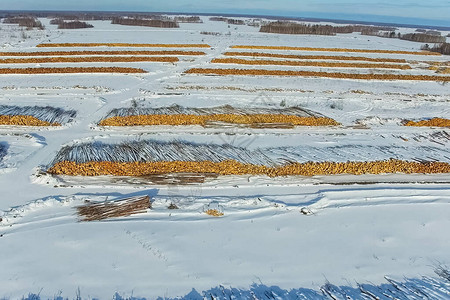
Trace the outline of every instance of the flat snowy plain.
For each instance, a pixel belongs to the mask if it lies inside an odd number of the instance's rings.
[[[57,296],[74,298],[79,289],[82,298],[111,298],[116,292],[123,297],[180,297],[194,290],[201,292],[220,285],[246,290],[254,283],[288,290],[302,288],[318,290],[328,281],[339,286],[357,287],[357,283],[378,285],[385,282],[385,276],[401,281],[405,278],[435,277],[434,268],[450,264],[450,179],[447,174],[427,175],[384,174],[273,178],[258,176],[224,176],[194,185],[156,185],[140,179],[102,177],[90,178],[64,176],[54,177],[43,173],[62,146],[89,141],[115,142],[144,139],[224,144],[255,148],[293,147],[292,157],[299,161],[333,161],[390,159],[450,161],[450,131],[445,128],[418,128],[401,126],[402,119],[448,118],[450,114],[450,89],[447,83],[426,81],[378,81],[293,77],[212,76],[183,74],[189,68],[251,68],[332,71],[341,70],[315,67],[251,66],[212,64],[211,59],[220,57],[234,45],[270,45],[418,51],[420,43],[354,34],[339,34],[335,36],[285,35],[259,33],[258,28],[210,21],[203,16],[204,24],[181,24],[177,30],[113,25],[106,21],[93,21],[94,29],[58,30],[44,18],[45,31],[25,31],[26,40],[15,25],[0,24],[0,51],[48,51],[62,49],[36,48],[38,43],[208,43],[212,48],[182,49],[205,51],[207,55],[180,57],[179,63],[53,63],[40,66],[121,66],[144,68],[149,74],[98,74],[0,75],[0,105],[48,105],[78,112],[74,120],[58,128],[0,126],[0,298],[15,299],[34,293],[45,299]],[[113,109],[133,106],[159,107],[174,104],[193,107],[229,105],[241,107],[267,106],[276,107],[297,105],[334,119],[343,125],[337,127],[281,129],[206,128],[200,126],[113,128],[102,128],[96,124]],[[79,222],[75,208],[88,200],[92,202],[124,198],[136,195],[149,195],[154,203],[147,213],[95,222]],[[347,55],[407,59],[414,67],[410,70],[342,70],[348,72],[374,72],[433,75],[421,62],[447,62],[449,57],[388,54],[312,52],[265,50],[263,52],[314,55]],[[219,207],[225,215],[217,218],[204,214],[207,207]],[[100,50],[138,50],[134,48],[106,48]],[[63,50],[98,50],[86,48],[71,48]],[[203,35],[202,31],[215,32],[219,35]],[[172,202],[179,210],[166,209]],[[35,65],[17,64],[13,67],[30,67]],[[405,33],[414,30],[401,28]],[[1,68],[12,67],[2,63]]]

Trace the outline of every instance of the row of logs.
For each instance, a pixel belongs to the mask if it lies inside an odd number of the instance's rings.
[[[17,115],[13,116],[7,115],[0,115],[0,125],[8,125],[29,126],[61,126],[61,124],[57,123],[52,123],[45,121],[40,120],[37,118],[32,116],[26,115]]]
[[[394,74],[372,74],[350,73],[328,72],[306,71],[280,70],[249,69],[228,69],[206,68],[192,68],[184,72],[188,74],[200,74],[223,75],[249,75],[253,76],[257,75],[270,76],[292,76],[315,77],[335,78],[342,79],[376,80],[396,80],[433,81],[446,82],[450,81],[450,76],[420,75]]]
[[[148,72],[140,68],[120,67],[67,67],[51,68],[39,67],[37,68],[0,68],[0,74],[49,74],[72,73],[146,73]]]
[[[404,59],[384,58],[376,58],[356,56],[348,56],[326,55],[303,55],[281,54],[277,53],[257,52],[226,52],[222,55],[229,56],[235,56],[258,57],[266,57],[279,58],[294,59],[317,60],[342,60],[349,61],[347,60],[356,61],[383,62],[398,63],[404,63],[408,62]]]
[[[450,119],[438,118],[432,118],[431,120],[427,120],[415,121],[409,120],[403,125],[407,126],[426,127],[428,126],[433,127],[450,127]]]
[[[97,56],[95,57],[53,57],[31,58],[16,58],[0,59],[0,64],[14,64],[43,63],[79,63],[94,62],[92,63],[101,62],[167,62],[174,63],[179,61],[178,57],[166,56],[164,57],[146,56]]]
[[[402,70],[411,69],[410,65],[402,64],[389,64],[383,63],[379,64],[373,63],[354,63],[332,62],[310,61],[302,61],[282,60],[284,61],[276,60],[253,60],[230,58],[215,58],[210,63],[236,64],[251,65],[276,65],[299,66],[326,67],[333,68],[377,68],[398,69]]]
[[[339,48],[326,48],[304,47],[278,46],[269,46],[247,45],[237,45],[229,47],[235,49],[255,49],[278,50],[288,50],[307,51],[330,52],[339,52],[362,53],[377,53],[396,54],[419,55],[431,55],[438,56],[442,54],[433,52],[425,51],[413,51],[393,50],[371,49],[361,49]]]
[[[191,51],[169,50],[155,51],[141,50],[129,51],[50,51],[28,52],[0,52],[0,56],[63,56],[80,56],[103,55],[177,55],[184,56],[182,55],[191,56],[204,55],[207,53],[200,51]]]
[[[335,126],[340,124],[332,119],[324,117],[303,117],[294,115],[272,114],[250,114],[246,115],[230,114],[193,115],[181,114],[174,114],[172,115],[142,115],[116,116],[102,120],[99,124],[101,126],[134,126],[157,125],[204,125],[212,121],[239,124],[277,123],[283,123],[301,126]]]
[[[110,175],[121,176],[143,176],[155,174],[186,173],[212,173],[220,175],[266,175],[272,177],[294,175],[310,176],[319,175],[354,174],[354,175],[369,174],[400,173],[408,174],[421,173],[425,174],[438,173],[450,173],[450,164],[445,162],[417,162],[389,159],[391,160],[364,162],[318,162],[292,163],[276,167],[272,167],[261,165],[247,164],[232,160],[228,160],[216,163],[209,161],[186,161],[134,162],[111,162],[107,161],[97,162],[77,163],[70,161],[58,162],[47,171],[51,174],[77,176],[75,175],[88,176]]]
[[[134,43],[43,43],[36,46],[39,47],[137,47],[172,48],[211,48],[211,46],[207,44],[156,44]]]

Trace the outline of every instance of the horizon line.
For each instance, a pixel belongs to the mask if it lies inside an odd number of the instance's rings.
[[[156,14],[179,15],[190,15],[213,16],[254,17],[272,19],[284,19],[309,22],[332,22],[340,24],[345,23],[371,25],[386,25],[410,28],[424,28],[437,29],[450,31],[450,26],[442,25],[436,25],[412,23],[402,23],[401,19],[409,19],[426,22],[439,22],[445,20],[436,20],[420,18],[381,15],[349,14],[349,18],[341,18],[337,17],[333,18],[332,16],[326,17],[294,16],[273,14],[274,15],[270,15],[255,13],[248,13],[238,12],[234,13],[228,12],[178,12],[156,11],[110,10],[64,10],[42,9],[37,10],[29,9],[0,9],[0,13],[10,12],[15,13],[25,12],[34,13],[113,13],[122,14],[126,13],[141,14]],[[359,17],[368,16],[373,17],[398,19],[398,21],[363,21],[356,18]],[[324,14],[319,12],[309,12],[313,13]],[[357,17],[353,20],[350,16]]]

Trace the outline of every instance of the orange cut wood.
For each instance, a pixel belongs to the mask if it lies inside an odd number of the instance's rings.
[[[184,173],[211,173],[221,175],[264,175],[272,177],[295,175],[309,176],[322,175],[351,174],[357,175],[368,174],[401,173],[409,174],[420,173],[424,174],[441,173],[450,173],[450,164],[445,162],[415,162],[392,159],[383,161],[355,162],[318,162],[292,163],[281,166],[273,167],[261,165],[247,164],[232,160],[228,160],[220,162],[202,161],[170,161],[148,162],[111,162],[107,161],[97,162],[76,163],[71,161],[65,161],[59,162],[52,166],[47,172],[58,175],[85,176],[114,175],[117,176],[143,176],[155,174]]]
[[[428,127],[426,126],[433,127],[450,127],[450,119],[438,118],[434,118],[430,120],[423,120],[415,122],[410,120],[405,123],[405,126]]]
[[[293,59],[316,60],[334,60],[357,61],[381,62],[400,63],[407,63],[406,59],[382,58],[376,58],[356,56],[348,56],[326,55],[302,55],[280,54],[276,53],[254,52],[226,52],[222,55],[229,56],[235,56],[258,57],[267,57],[280,58]]]
[[[37,47],[103,47],[101,46],[108,47],[147,47],[168,48],[211,48],[211,46],[207,44],[157,44],[135,43],[43,43],[36,46]]]
[[[17,115],[13,116],[7,115],[0,115],[0,125],[8,125],[29,126],[61,126],[61,124],[57,123],[52,123],[45,121],[40,120],[35,117],[26,115]]]
[[[16,58],[0,59],[0,64],[23,64],[34,63],[32,64],[41,63],[75,63],[98,62],[168,62],[172,63],[180,61],[177,57],[173,57],[169,56],[165,57],[141,56],[114,56],[110,57],[106,56],[98,56],[96,57],[54,57],[32,58]]]
[[[29,56],[83,56],[102,55],[106,56],[111,55],[164,55],[191,56],[204,55],[207,53],[200,51],[191,51],[169,50],[156,51],[140,50],[133,50],[131,51],[50,51],[28,52],[0,52],[0,56],[18,56],[22,57]]]
[[[377,53],[398,54],[421,55],[430,55],[439,56],[442,54],[428,51],[413,51],[393,50],[371,49],[361,49],[339,48],[326,48],[304,47],[280,46],[269,46],[247,45],[235,45],[230,47],[234,49],[256,49],[279,50],[291,50],[306,51],[329,52],[339,52],[362,53]]]
[[[0,68],[0,74],[50,74],[73,73],[147,73],[145,70],[136,68],[120,67],[72,67],[50,68],[40,67],[38,68]]]
[[[341,79],[375,80],[395,80],[418,81],[435,81],[446,82],[450,81],[450,76],[420,75],[390,74],[373,74],[351,73],[328,72],[308,71],[280,70],[247,69],[229,69],[207,68],[193,68],[184,72],[187,74],[200,74],[223,75],[268,76],[291,76],[314,77],[334,78]]]
[[[230,114],[193,115],[181,114],[174,114],[172,115],[146,115],[116,116],[102,120],[99,124],[101,126],[134,126],[157,125],[202,125],[202,126],[211,121],[216,121],[228,123],[239,124],[278,123],[284,123],[299,126],[335,126],[340,124],[332,119],[324,117],[304,117],[292,115],[274,114],[250,114],[246,115]]]

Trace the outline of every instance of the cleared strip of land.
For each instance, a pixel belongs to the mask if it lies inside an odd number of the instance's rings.
[[[279,58],[294,59],[317,60],[330,60],[359,61],[378,62],[401,63],[407,63],[406,59],[382,58],[375,58],[356,56],[318,55],[301,55],[281,54],[275,53],[253,52],[226,52],[222,55],[229,56],[233,56],[256,57],[266,57]]]
[[[147,73],[145,70],[137,68],[121,67],[64,67],[62,68],[0,68],[0,74],[51,74],[74,73]]]
[[[207,53],[200,51],[186,51],[174,50],[152,51],[140,50],[134,51],[135,50],[131,51],[49,51],[27,52],[0,52],[0,56],[18,56],[23,57],[46,56],[84,56],[101,55],[105,56],[118,55],[163,55],[188,56],[193,56],[204,55]]]
[[[95,162],[78,163],[71,161],[66,161],[58,162],[47,171],[52,174],[78,176],[76,175],[87,176],[114,175],[119,176],[142,176],[155,174],[178,173],[212,173],[222,175],[266,175],[272,177],[295,175],[309,176],[322,175],[351,174],[357,175],[366,174],[401,173],[409,174],[420,173],[450,173],[450,164],[443,162],[429,162],[423,163],[398,160],[390,159],[392,160],[365,162],[319,162],[293,163],[277,167],[271,167],[262,165],[246,164],[233,160],[229,160],[220,162],[202,161],[170,161],[148,162],[111,162],[107,161]]]
[[[178,57],[173,57],[169,56],[165,57],[141,56],[114,56],[110,57],[106,56],[98,56],[96,57],[54,57],[32,58],[16,58],[0,59],[0,64],[16,64],[39,63],[74,63],[97,62],[165,62],[174,63],[179,61]]]
[[[435,81],[446,82],[450,81],[450,76],[419,75],[389,74],[368,74],[346,73],[339,73],[307,71],[277,70],[249,69],[229,69],[207,68],[193,68],[184,72],[188,74],[200,74],[223,75],[259,76],[290,76],[313,77],[335,78],[342,79],[376,80],[390,80]]]
[[[175,48],[211,48],[211,46],[207,44],[156,44],[134,43],[43,43],[36,46],[37,47],[142,47]]]
[[[233,64],[254,65],[276,65],[299,66],[326,67],[333,68],[376,68],[399,69],[403,70],[412,68],[409,65],[403,64],[391,64],[357,63],[353,63],[331,62],[307,61],[298,61],[286,60],[282,61],[270,60],[251,60],[231,58],[217,58],[210,61],[213,63]]]
[[[367,53],[378,53],[397,54],[420,55],[429,55],[440,56],[440,53],[425,51],[414,51],[392,50],[370,49],[361,49],[339,48],[326,48],[304,47],[278,46],[266,46],[244,45],[236,45],[229,47],[235,49],[256,49],[279,50],[290,50],[307,51],[330,52],[344,52]]]

